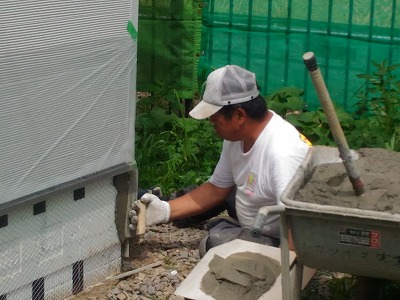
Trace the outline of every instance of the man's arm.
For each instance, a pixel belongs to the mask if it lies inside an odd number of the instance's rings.
[[[207,182],[190,192],[173,200],[168,201],[162,201],[155,195],[148,193],[143,195],[140,200],[136,201],[132,204],[132,210],[128,213],[131,219],[131,223],[129,226],[132,230],[136,230],[138,219],[138,212],[140,209],[138,202],[146,203],[146,224],[149,226],[168,222],[203,213],[224,201],[234,187],[224,188],[220,188],[208,182]]]
[[[223,202],[226,197],[227,197],[234,187],[222,188],[216,186],[208,182],[201,185],[195,189],[184,195],[180,197],[173,200],[168,201],[170,208],[170,221],[176,220],[191,216],[200,214],[207,211],[212,208]]]

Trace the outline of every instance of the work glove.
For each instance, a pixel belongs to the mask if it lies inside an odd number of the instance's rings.
[[[170,205],[165,201],[160,200],[156,195],[149,193],[145,193],[141,198],[141,199],[136,201],[132,203],[132,209],[129,214],[132,223],[128,226],[132,230],[136,230],[138,220],[139,206],[140,201],[144,203],[147,206],[146,211],[146,225],[148,226],[165,223],[169,222],[170,216]]]

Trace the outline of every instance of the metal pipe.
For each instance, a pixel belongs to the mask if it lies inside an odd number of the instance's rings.
[[[262,235],[262,230],[265,225],[267,221],[268,216],[280,214],[280,221],[281,263],[281,268],[282,276],[281,280],[282,286],[282,300],[290,300],[291,294],[290,267],[289,247],[288,238],[288,221],[286,215],[284,214],[285,210],[285,205],[274,205],[272,206],[264,206],[260,208],[257,215],[252,227],[250,231],[253,237],[257,238]]]
[[[288,232],[289,228],[288,223],[288,217],[282,213],[280,217],[280,236],[281,242],[280,246],[281,250],[281,269],[282,275],[281,279],[282,291],[282,300],[293,300],[292,297],[293,295],[291,287],[290,268],[289,241]]]
[[[267,217],[270,215],[281,214],[285,212],[285,206],[283,205],[274,205],[272,206],[264,206],[259,209],[258,213],[251,229],[250,230],[252,236],[256,238],[260,237],[262,234],[262,229],[266,223],[267,221]]]

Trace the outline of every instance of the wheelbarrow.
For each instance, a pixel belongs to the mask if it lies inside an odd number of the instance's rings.
[[[400,214],[367,210],[329,205],[323,205],[299,201],[295,201],[295,195],[310,179],[316,166],[327,163],[333,163],[341,161],[340,154],[335,147],[313,146],[297,171],[293,179],[287,187],[281,198],[284,205],[261,208],[254,224],[252,232],[255,236],[259,234],[268,217],[273,214],[281,214],[281,236],[282,288],[286,290],[283,299],[298,299],[299,289],[295,289],[290,293],[290,279],[287,265],[289,249],[288,244],[288,229],[290,229],[297,258],[299,263],[312,268],[339,272],[362,276],[394,280],[400,280],[400,236],[399,232],[400,224]],[[301,283],[301,271],[294,280]]]

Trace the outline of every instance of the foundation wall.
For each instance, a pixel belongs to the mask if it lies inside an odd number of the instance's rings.
[[[121,246],[115,223],[115,201],[117,192],[112,182],[112,178],[106,178],[92,183],[75,190],[60,192],[49,198],[45,198],[40,201],[22,205],[1,216],[3,219],[7,218],[7,223],[3,223],[0,229],[0,299],[60,299],[80,291],[85,287],[101,282],[105,278],[120,271],[121,259]]]

